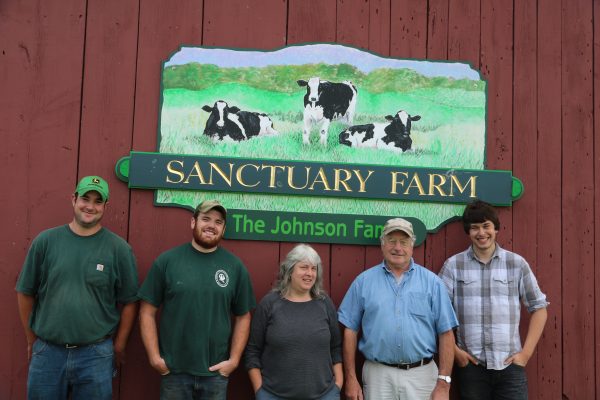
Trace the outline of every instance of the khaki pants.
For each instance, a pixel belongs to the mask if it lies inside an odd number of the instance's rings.
[[[363,380],[363,393],[366,400],[428,400],[437,382],[438,369],[436,365],[433,361],[426,365],[406,370],[396,368],[366,360],[364,365],[362,374]]]

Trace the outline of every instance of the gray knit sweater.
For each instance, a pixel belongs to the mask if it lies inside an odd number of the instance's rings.
[[[318,399],[335,385],[332,365],[342,362],[341,348],[342,342],[335,307],[328,296],[306,302],[293,302],[282,298],[278,292],[271,292],[262,299],[253,316],[249,341],[245,353],[245,365],[247,369],[260,368],[263,381],[262,388],[275,395],[287,399]]]

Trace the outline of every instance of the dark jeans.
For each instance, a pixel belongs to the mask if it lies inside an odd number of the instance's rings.
[[[160,396],[160,400],[225,400],[227,392],[228,378],[219,375],[215,376],[197,376],[186,374],[174,374],[172,373],[161,377]]]
[[[525,368],[512,364],[502,370],[494,370],[469,363],[466,367],[460,368],[456,368],[456,374],[459,384],[459,391],[461,400],[528,400],[528,395],[527,379],[526,377]]]
[[[66,400],[70,390],[72,400],[110,400],[112,396],[113,356],[113,343],[111,338],[95,344],[68,349],[63,346],[55,345],[38,338],[33,345],[28,377],[28,400]]]

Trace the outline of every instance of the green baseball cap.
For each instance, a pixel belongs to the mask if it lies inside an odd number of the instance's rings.
[[[105,180],[98,176],[86,176],[80,180],[76,188],[75,193],[81,196],[85,195],[88,191],[95,191],[99,193],[102,199],[106,202],[109,197],[109,189],[108,184]]]

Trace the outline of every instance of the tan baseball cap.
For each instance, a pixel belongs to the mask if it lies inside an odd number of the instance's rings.
[[[213,209],[215,209],[221,212],[226,221],[227,211],[223,205],[217,200],[205,200],[198,205],[196,209],[196,212],[202,213],[206,213]]]
[[[382,234],[382,238],[391,233],[395,231],[401,231],[405,233],[414,241],[417,239],[414,233],[412,224],[408,221],[402,218],[394,218],[389,220],[385,223],[384,228]]]

